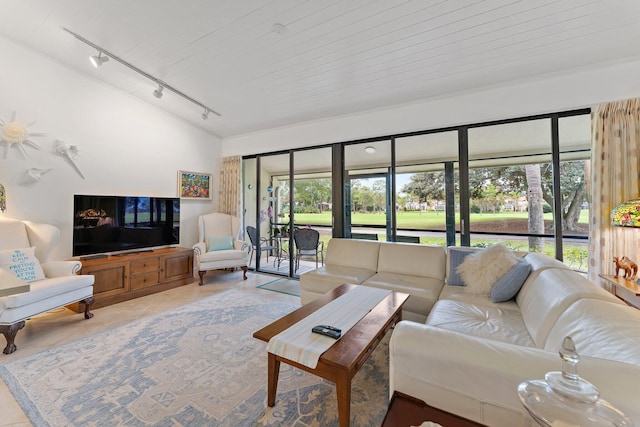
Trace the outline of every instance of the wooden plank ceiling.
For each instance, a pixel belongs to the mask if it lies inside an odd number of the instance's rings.
[[[3,17],[0,34],[182,118],[222,137],[453,94],[545,75],[634,60],[640,56],[640,1],[634,0],[310,0],[6,0],[2,2]],[[200,108],[168,92],[159,100],[151,95],[157,85],[112,60],[96,70],[86,59],[97,52],[62,30],[64,26],[222,114],[202,121]]]

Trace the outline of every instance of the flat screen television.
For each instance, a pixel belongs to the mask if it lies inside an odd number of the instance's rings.
[[[74,195],[73,242],[73,256],[83,256],[127,251],[125,253],[157,247],[179,244],[180,222],[180,198],[124,196],[82,195]]]

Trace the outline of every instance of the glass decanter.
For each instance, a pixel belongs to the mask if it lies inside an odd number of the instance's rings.
[[[562,361],[562,372],[554,371],[546,373],[544,380],[532,380],[521,383],[518,387],[518,394],[522,403],[529,413],[541,426],[556,427],[608,427],[633,427],[632,421],[606,401],[601,399],[597,388],[577,374],[577,368],[580,358],[571,337],[567,336],[563,341],[562,348],[559,353]]]

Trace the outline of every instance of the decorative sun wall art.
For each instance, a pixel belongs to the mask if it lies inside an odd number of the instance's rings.
[[[39,145],[29,139],[29,137],[36,136],[43,136],[47,134],[43,133],[29,132],[28,127],[34,124],[35,122],[26,125],[16,120],[16,112],[14,111],[9,122],[0,119],[0,142],[5,142],[4,158],[6,159],[9,151],[12,146],[15,147],[19,155],[26,159],[28,154],[23,145],[28,145],[36,149],[42,149]]]

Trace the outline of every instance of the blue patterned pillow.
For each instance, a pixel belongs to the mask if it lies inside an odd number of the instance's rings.
[[[45,277],[43,270],[38,260],[35,255],[35,247],[26,248],[0,251],[0,268],[3,268],[11,272],[20,279],[26,282],[30,282],[44,279]]]
[[[464,260],[467,256],[477,252],[478,251],[465,249],[467,250],[454,248],[448,248],[449,260],[449,268],[447,280],[447,285],[458,286],[466,286],[461,276],[456,272],[457,268]]]
[[[531,268],[530,264],[525,260],[521,260],[513,267],[500,279],[493,286],[491,290],[490,297],[493,302],[504,302],[509,300],[516,296],[529,275]]]

